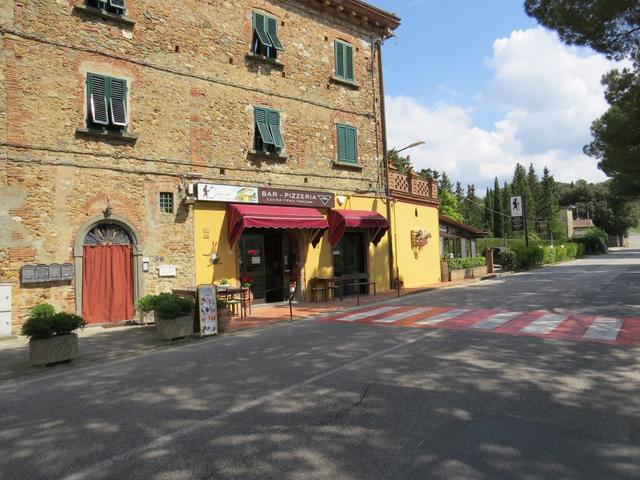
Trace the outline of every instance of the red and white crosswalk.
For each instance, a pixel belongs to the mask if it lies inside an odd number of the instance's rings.
[[[570,340],[598,342],[623,345],[640,345],[640,318],[621,318],[605,316],[596,316],[561,314],[540,310],[530,312],[442,307],[374,306],[359,309],[325,318],[325,321],[420,328],[463,329],[474,331]]]

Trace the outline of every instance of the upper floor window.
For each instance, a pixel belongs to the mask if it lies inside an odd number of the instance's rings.
[[[284,147],[283,139],[280,127],[280,112],[262,107],[254,107],[255,128],[254,141],[254,148],[256,152],[274,153],[279,154]]]
[[[253,11],[253,36],[251,48],[252,53],[265,56],[266,57],[276,59],[279,51],[283,50],[283,46],[277,35],[277,29],[278,23],[276,19],[265,14]]]
[[[118,15],[124,15],[126,10],[125,4],[125,0],[87,0],[87,5],[103,10],[106,12]]]
[[[337,144],[338,162],[356,164],[358,160],[357,129],[353,126],[342,124],[337,124]]]
[[[344,80],[352,82],[355,81],[354,68],[354,59],[353,55],[354,51],[354,46],[339,40],[335,40],[334,48],[335,64],[335,77]]]
[[[128,124],[127,109],[127,84],[126,80],[120,79],[89,73],[87,79],[88,126],[93,127],[115,129],[126,129]]]

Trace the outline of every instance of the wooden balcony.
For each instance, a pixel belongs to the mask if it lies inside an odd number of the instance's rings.
[[[437,206],[440,202],[438,198],[438,187],[437,182],[433,179],[426,180],[414,174],[411,170],[406,174],[390,168],[389,173],[389,186],[392,197],[414,203],[427,204]]]

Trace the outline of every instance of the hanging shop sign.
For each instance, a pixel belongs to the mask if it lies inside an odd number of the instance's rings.
[[[248,187],[212,184],[206,183],[198,183],[197,188],[197,199],[200,201],[207,201],[237,203],[250,203],[268,205],[291,206],[327,208],[333,208],[335,199],[334,193],[257,187]]]

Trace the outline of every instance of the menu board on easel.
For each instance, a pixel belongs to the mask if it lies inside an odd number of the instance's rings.
[[[199,326],[199,332],[201,336],[217,335],[218,331],[217,305],[216,300],[216,287],[212,285],[199,285],[197,291],[197,299]]]

